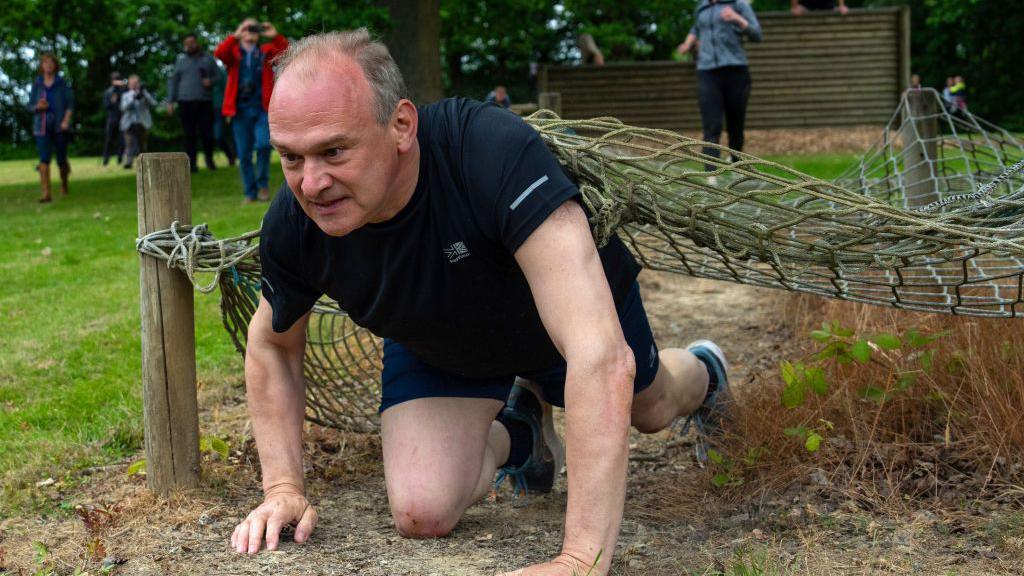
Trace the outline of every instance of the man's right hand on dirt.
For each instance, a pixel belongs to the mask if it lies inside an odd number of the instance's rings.
[[[294,488],[286,486],[277,491],[273,487],[266,492],[264,502],[250,513],[243,521],[236,526],[231,538],[231,546],[236,552],[254,554],[258,552],[265,534],[267,550],[277,550],[281,529],[287,525],[295,525],[294,541],[300,544],[306,541],[316,525],[317,519],[316,511],[303,494]]]

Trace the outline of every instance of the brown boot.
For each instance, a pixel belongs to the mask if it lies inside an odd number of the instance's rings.
[[[39,200],[40,203],[47,203],[52,201],[50,177],[50,164],[40,163],[38,169],[40,176],[42,197]]]
[[[69,175],[71,172],[71,168],[69,163],[59,166],[59,170],[61,182],[61,196],[68,196],[68,185]]]
[[[269,201],[270,197],[269,192],[267,188],[259,188],[257,197],[258,201],[263,202]]]

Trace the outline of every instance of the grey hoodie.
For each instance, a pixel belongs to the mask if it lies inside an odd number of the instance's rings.
[[[202,78],[208,78],[212,81],[215,77],[217,65],[213,57],[204,52],[200,52],[193,56],[183,53],[178,55],[173,71],[168,81],[168,102],[193,101],[212,101],[212,85],[208,88],[202,85]]]
[[[753,10],[745,0],[720,0],[716,3],[706,0],[700,0],[695,13],[695,23],[690,32],[700,40],[700,46],[697,57],[696,70],[709,70],[726,66],[747,65],[747,59],[742,44],[742,38],[745,34],[751,41],[760,42],[763,36],[760,25]],[[749,22],[748,28],[742,31],[737,24],[724,22],[720,13],[728,6]]]

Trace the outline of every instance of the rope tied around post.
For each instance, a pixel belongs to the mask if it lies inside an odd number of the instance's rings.
[[[250,258],[254,253],[258,252],[258,244],[251,243],[253,239],[258,238],[260,230],[255,230],[236,237],[220,240],[210,233],[206,224],[184,225],[175,220],[168,229],[155,231],[136,240],[136,249],[140,253],[166,262],[167,268],[176,268],[184,272],[191,283],[202,293],[209,293],[215,290],[220,282],[221,274],[226,270],[232,269],[239,263]],[[201,274],[214,274],[209,283],[201,284],[197,276]],[[239,278],[236,271],[234,278]]]

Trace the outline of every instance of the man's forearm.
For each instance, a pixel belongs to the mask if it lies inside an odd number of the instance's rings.
[[[264,490],[284,482],[295,484],[298,489],[303,489],[302,444],[303,423],[305,404],[304,381],[302,375],[302,357],[300,353],[297,362],[283,349],[268,344],[250,345],[246,359],[246,376],[248,405],[263,475]]]
[[[628,361],[617,361],[597,371],[575,369],[570,362],[566,383],[568,500],[563,551],[590,566],[600,554],[601,564],[594,574],[604,574],[609,566],[619,531],[624,506],[628,457],[628,439],[633,377],[632,359]]]

